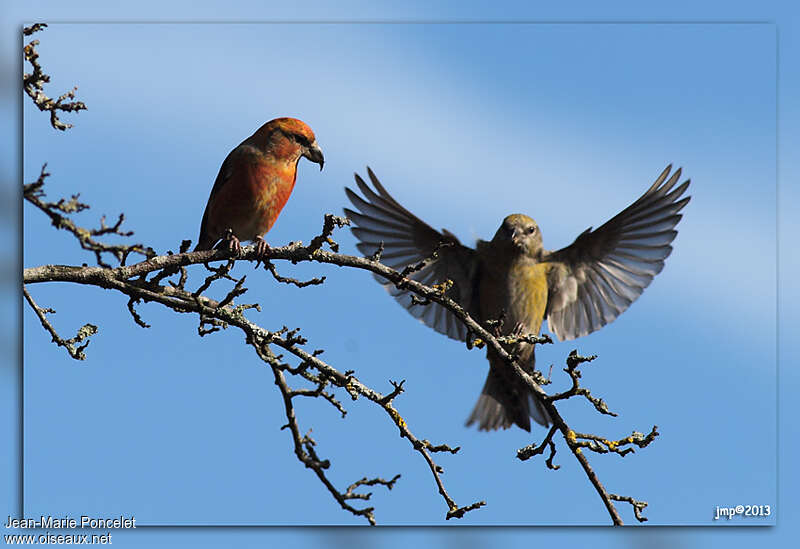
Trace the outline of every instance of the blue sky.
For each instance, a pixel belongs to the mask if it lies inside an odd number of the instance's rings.
[[[76,84],[90,111],[67,117],[76,127],[65,134],[53,132],[43,115],[25,103],[23,180],[32,180],[48,161],[50,197],[78,192],[94,208],[79,218],[87,225],[123,210],[136,237],[163,252],[196,235],[213,177],[227,152],[268,118],[293,115],[311,124],[327,157],[323,173],[301,161],[297,187],[268,240],[276,244],[315,236],[325,212],[339,213],[346,200],[341,189],[369,164],[399,201],[435,227],[446,227],[467,243],[492,236],[502,217],[517,210],[538,219],[548,248],[563,247],[589,225],[598,226],[640,195],[668,162],[685,168],[693,194],[666,267],[638,301],[614,323],[591,336],[538,350],[539,366],[554,364],[555,387],[566,386],[559,369],[571,348],[601,356],[585,369],[584,382],[621,416],[601,419],[582,403],[567,403],[564,414],[577,429],[620,437],[658,424],[662,436],[651,446],[625,458],[589,456],[609,490],[648,500],[651,525],[711,525],[715,505],[773,504],[781,524],[791,522],[790,504],[783,502],[793,473],[776,467],[777,355],[781,355],[780,386],[797,386],[797,375],[787,367],[796,330],[797,289],[782,285],[776,300],[776,250],[784,274],[797,262],[785,241],[799,229],[790,215],[797,173],[785,161],[797,135],[791,91],[780,87],[780,121],[776,127],[776,85],[793,86],[798,77],[783,66],[795,51],[791,22],[778,12],[586,14],[519,12],[524,20],[763,21],[759,24],[184,24],[54,25],[39,36],[41,57],[56,92]],[[30,311],[23,310],[25,514],[134,514],[142,524],[225,525],[361,524],[344,512],[292,455],[271,375],[233,331],[198,339],[195,320],[146,305],[138,309],[153,329],[141,330],[124,311],[125,299],[96,289],[38,285],[30,289],[38,303],[56,308],[55,324],[66,335],[87,321],[101,325],[82,364],[71,361],[47,339]],[[261,303],[265,311],[251,317],[266,328],[298,325],[329,362],[386,392],[389,379],[406,379],[406,392],[395,404],[418,436],[463,447],[458,457],[438,456],[449,492],[461,505],[484,498],[489,504],[460,521],[472,525],[605,525],[609,521],[593,490],[565,451],[559,452],[559,472],[513,457],[532,437],[520,430],[486,434],[462,427],[485,378],[485,359],[412,320],[366,273],[308,265],[277,265],[282,274],[329,276],[324,286],[296,291],[241,263],[235,273],[249,275],[247,300]],[[364,402],[349,403],[347,420],[315,401],[299,405],[301,428],[312,428],[320,453],[333,461],[331,476],[341,487],[363,476],[404,474],[393,492],[372,490],[380,524],[440,525],[446,510],[424,465],[378,411]],[[91,261],[26,205],[24,212],[23,266]],[[225,530],[243,544],[265,540],[316,544],[328,534],[323,530]],[[122,532],[116,543],[170,543],[210,530]],[[11,9],[7,20],[85,20],[72,13]],[[714,530],[656,530],[665,543],[698,544]],[[339,16],[322,8],[315,20],[410,19],[396,10]],[[417,19],[498,19],[492,12],[436,9]],[[530,530],[472,530],[476,545],[501,534],[512,544]],[[304,19],[297,14],[251,16],[242,8],[231,20]],[[111,12],[104,19],[150,21],[151,15]],[[336,235],[344,251],[354,253],[354,239],[343,230]],[[337,536],[374,536],[388,547],[401,540],[339,530]],[[428,532],[443,544],[464,533]],[[12,396],[16,370],[5,369]],[[781,450],[789,453],[794,442],[783,436]],[[628,507],[619,506],[628,523],[635,522]]]

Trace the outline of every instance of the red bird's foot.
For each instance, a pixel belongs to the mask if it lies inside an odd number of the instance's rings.
[[[232,253],[237,256],[241,255],[241,244],[239,240],[235,235],[231,229],[228,230],[224,239],[225,240],[228,251]]]
[[[257,269],[262,261],[266,264],[267,256],[272,249],[264,239],[258,236],[255,240],[256,249],[255,250],[255,256],[257,260],[256,265]]]

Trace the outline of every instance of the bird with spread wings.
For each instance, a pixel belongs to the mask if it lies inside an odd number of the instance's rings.
[[[345,207],[345,214],[353,221],[358,250],[370,256],[382,245],[381,262],[398,270],[437,255],[409,277],[427,286],[452,281],[446,295],[461,305],[475,320],[503,335],[540,332],[545,318],[551,331],[559,340],[569,340],[589,334],[613,321],[637,298],[662,269],[677,234],[675,228],[690,197],[682,197],[689,185],[689,179],[677,186],[682,172],[668,166],[640,198],[597,229],[588,228],[570,245],[557,251],[544,250],[541,232],[536,222],[525,214],[507,215],[491,241],[479,240],[475,249],[462,245],[449,230],[436,231],[393,199],[371,170],[367,169],[372,188],[356,173],[355,181],[363,197],[347,187],[345,192],[357,211]],[[521,378],[490,348],[487,352],[490,369],[480,396],[466,424],[477,423],[480,430],[494,430],[515,425],[530,432],[530,418],[545,426],[550,423],[546,411]],[[436,303],[424,305],[413,302],[411,294],[376,275],[377,280],[415,317],[439,332],[463,342],[467,336],[467,327],[447,309]],[[521,342],[506,346],[528,373],[535,367],[534,344]]]

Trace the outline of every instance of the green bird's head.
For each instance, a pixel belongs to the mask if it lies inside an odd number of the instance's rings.
[[[506,246],[518,253],[534,257],[539,257],[543,250],[543,244],[540,230],[536,222],[528,216],[523,214],[511,214],[504,219],[492,240],[492,245]]]

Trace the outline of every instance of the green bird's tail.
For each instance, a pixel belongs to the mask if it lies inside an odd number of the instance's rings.
[[[526,431],[530,431],[530,417],[543,426],[549,426],[549,416],[539,400],[530,390],[528,386],[512,372],[508,372],[508,366],[500,360],[490,358],[491,367],[480,396],[466,423],[468,427],[477,421],[479,430],[488,431],[500,428],[506,429],[515,424]]]

